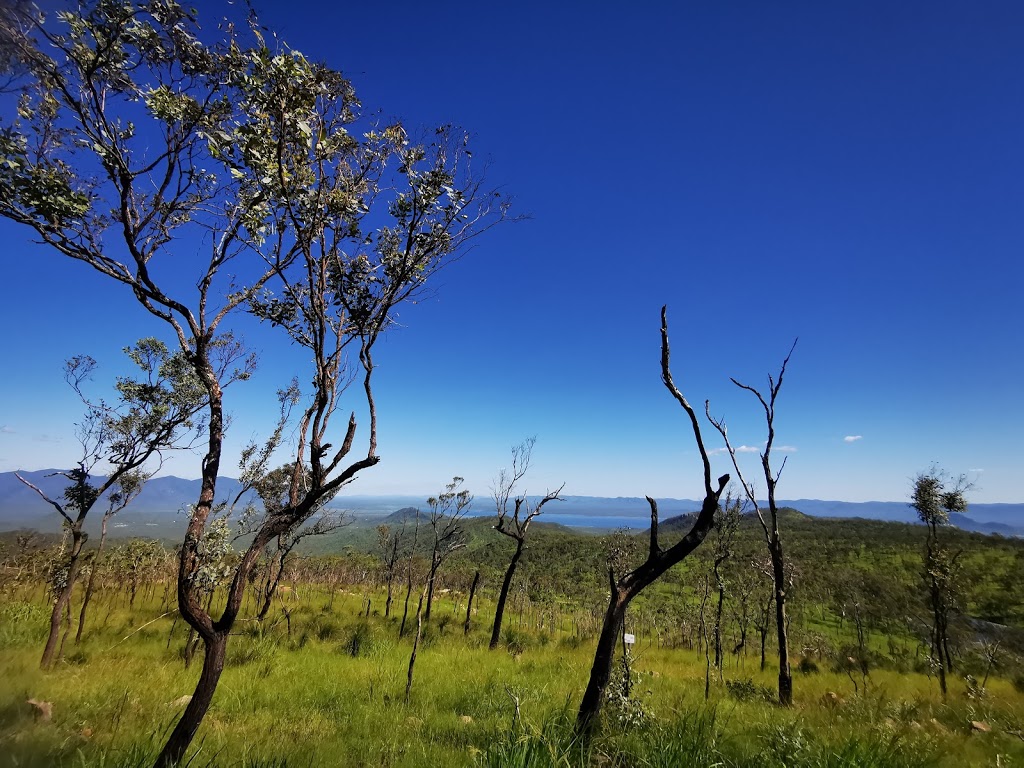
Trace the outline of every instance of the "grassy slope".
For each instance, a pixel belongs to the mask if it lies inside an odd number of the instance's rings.
[[[397,622],[375,615],[362,620],[363,594],[339,594],[330,609],[327,594],[307,589],[292,604],[292,635],[281,621],[261,634],[249,623],[231,643],[228,668],[196,744],[201,750],[192,765],[422,766],[427,765],[520,764],[529,751],[576,754],[564,744],[564,730],[586,680],[593,642],[576,640],[567,630],[541,633],[514,628],[507,636],[518,653],[486,651],[487,621],[492,605],[482,605],[469,637],[464,637],[452,603],[439,603],[416,669],[412,700],[406,707],[403,696],[410,641],[397,639]],[[825,671],[796,679],[796,707],[789,712],[763,700],[737,702],[716,682],[709,706],[703,700],[704,656],[693,652],[647,645],[638,649],[635,671],[638,692],[661,724],[627,735],[610,728],[585,759],[597,764],[668,764],[666,755],[700,765],[705,758],[726,765],[969,765],[1020,764],[1024,759],[1024,698],[1006,681],[994,679],[984,700],[967,700],[962,682],[956,681],[948,705],[939,702],[933,681],[924,676],[875,671],[868,696],[853,696],[850,679]],[[7,595],[0,613],[0,765],[145,765],[179,710],[172,702],[191,691],[199,669],[184,670],[179,654],[185,633],[179,623],[168,649],[171,616],[150,622],[166,610],[153,598],[132,616],[120,605],[97,604],[95,629],[60,669],[44,675],[36,667],[45,627],[45,610],[16,595]],[[773,686],[773,671],[759,672],[754,657],[729,661],[726,679],[749,679],[756,685]],[[33,722],[23,702],[31,696],[54,703],[51,723]],[[971,733],[970,721],[983,720],[994,728],[990,733]],[[835,706],[822,706],[822,696],[832,690],[843,699]],[[514,699],[518,699],[523,722],[514,724]],[[353,637],[359,636],[358,655],[352,656]]]

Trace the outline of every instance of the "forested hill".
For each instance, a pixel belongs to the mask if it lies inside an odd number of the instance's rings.
[[[160,477],[149,481],[140,496],[115,519],[112,534],[119,535],[176,536],[186,520],[182,512],[198,497],[199,481],[172,477]],[[545,520],[567,526],[606,529],[630,528],[641,529],[648,527],[649,509],[643,497],[620,497],[569,496],[545,509]],[[42,531],[59,529],[59,517],[53,508],[17,479],[14,472],[0,473],[0,530],[34,528]],[[781,505],[790,507],[812,517],[859,518],[897,522],[916,522],[915,512],[905,501],[857,502],[799,499],[780,501]],[[955,515],[952,522],[961,529],[1012,536],[1024,536],[1024,503],[1012,504],[971,504],[966,515]],[[336,498],[331,507],[350,510],[357,518],[378,521],[405,508],[426,508],[424,497],[344,495]],[[56,500],[60,497],[67,480],[54,474],[55,470],[41,470],[21,474]],[[696,511],[701,506],[699,501],[684,499],[658,499],[662,520]],[[237,480],[225,476],[219,482],[218,495],[223,498],[234,497],[240,488]],[[482,517],[491,513],[491,499],[482,496],[475,503],[471,514]],[[99,527],[98,515],[89,524]]]

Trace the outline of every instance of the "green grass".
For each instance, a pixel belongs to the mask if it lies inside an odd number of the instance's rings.
[[[330,610],[326,593],[304,588],[301,601],[293,602],[291,636],[282,620],[262,627],[241,621],[229,644],[228,664],[211,709],[195,740],[191,766],[666,766],[689,765],[752,766],[996,766],[1024,765],[1024,698],[1008,680],[991,679],[985,698],[968,699],[963,681],[954,678],[948,702],[941,702],[934,679],[880,668],[872,672],[867,691],[854,695],[851,680],[821,660],[818,674],[795,674],[795,707],[784,710],[760,696],[737,698],[716,680],[709,701],[704,700],[704,656],[696,652],[643,645],[637,649],[634,692],[653,715],[642,729],[624,732],[609,723],[589,746],[573,740],[571,725],[592,662],[593,639],[573,640],[565,631],[539,633],[507,621],[516,653],[487,651],[489,605],[483,604],[472,632],[466,637],[450,603],[440,601],[423,637],[409,706],[403,700],[411,638],[398,639],[398,620],[359,616],[364,596],[339,591]],[[158,600],[139,598],[134,616],[102,594],[94,601],[91,626],[81,647],[69,646],[66,661],[48,674],[37,670],[47,618],[45,608],[14,593],[0,600],[0,766],[133,766],[150,764],[182,708],[173,702],[193,691],[202,656],[186,671],[180,656],[187,632],[179,621],[168,646],[172,618]],[[751,691],[775,686],[775,671],[761,672],[756,657],[729,658],[725,679],[750,682]],[[53,721],[35,722],[25,702],[29,697],[53,702]],[[987,722],[991,732],[972,731],[971,721]]]

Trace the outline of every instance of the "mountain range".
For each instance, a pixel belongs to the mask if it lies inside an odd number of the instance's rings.
[[[150,479],[137,499],[112,520],[111,535],[124,535],[177,538],[185,526],[186,510],[199,497],[200,481],[169,476]],[[637,497],[566,496],[562,501],[546,506],[544,517],[545,521],[576,527],[603,528],[646,528],[649,524],[649,508],[645,499]],[[0,473],[0,531],[28,528],[54,532],[60,529],[59,514],[32,490],[19,481],[13,472]],[[850,502],[807,499],[779,500],[779,505],[793,508],[813,517],[860,518],[910,523],[917,522],[916,512],[904,501]],[[1006,536],[1024,536],[1024,503],[971,504],[965,515],[953,515],[951,522],[962,529]],[[410,507],[426,508],[424,498],[416,496],[386,496],[340,495],[331,503],[330,508],[350,510],[357,519],[378,522],[398,510]],[[54,475],[55,469],[20,473],[24,478],[40,488],[54,499],[59,501],[67,479]],[[699,510],[701,501],[685,499],[658,499],[661,520]],[[218,483],[218,498],[233,498],[241,488],[238,480],[222,476]],[[493,501],[488,497],[478,497],[471,514],[478,516],[493,515]],[[98,531],[102,508],[97,507],[86,528]]]

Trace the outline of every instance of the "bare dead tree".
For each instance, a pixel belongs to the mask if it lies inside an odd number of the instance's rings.
[[[455,552],[466,546],[465,533],[462,524],[464,518],[469,511],[473,498],[468,490],[460,489],[464,479],[456,476],[438,496],[429,498],[427,502],[430,509],[429,523],[431,528],[432,538],[431,558],[426,584],[426,601],[424,619],[429,621],[437,573],[445,561]]]
[[[529,469],[536,438],[530,437],[512,448],[512,470],[503,468],[495,480],[493,491],[497,517],[495,528],[499,533],[515,541],[515,550],[505,573],[498,597],[489,647],[492,651],[498,646],[507,597],[517,567],[523,552],[528,531],[532,521],[542,513],[545,505],[553,500],[561,500],[560,493],[564,488],[564,484],[554,491],[548,491],[544,497],[531,506],[525,494],[517,495],[517,486]],[[509,508],[510,500],[513,506],[511,514]]]
[[[577,715],[576,733],[586,738],[593,733],[611,674],[616,644],[627,608],[632,600],[671,567],[684,559],[701,544],[712,527],[722,493],[730,478],[728,474],[718,477],[716,488],[712,481],[711,465],[695,412],[673,381],[670,369],[670,356],[666,306],[661,309],[661,375],[666,388],[687,414],[702,462],[705,497],[698,515],[689,532],[677,543],[664,551],[660,546],[658,536],[658,512],[656,500],[647,496],[651,514],[651,525],[647,558],[640,566],[625,574],[617,575],[613,566],[609,568],[610,595],[588,683]]]
[[[746,481],[739,467],[736,449],[732,446],[724,420],[711,417],[709,400],[705,404],[705,412],[709,420],[722,436],[743,490],[756,513],[764,534],[772,565],[779,661],[778,693],[780,703],[785,706],[792,706],[792,677],[788,644],[788,625],[786,613],[787,585],[786,561],[779,526],[779,514],[776,502],[776,486],[786,463],[785,457],[777,471],[773,471],[771,464],[771,454],[775,437],[774,423],[776,402],[783,383],[784,375],[797,341],[793,345],[783,361],[777,379],[770,375],[767,399],[758,389],[730,378],[736,386],[753,394],[762,406],[766,420],[767,436],[764,450],[759,453],[763,475],[766,483],[769,519],[766,521],[763,511],[758,505],[755,487]]]

